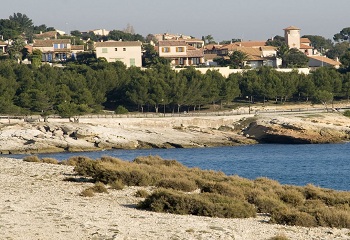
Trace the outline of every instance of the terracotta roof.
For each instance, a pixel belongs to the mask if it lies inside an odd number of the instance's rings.
[[[231,49],[237,47],[242,47],[253,48],[257,48],[261,47],[266,46],[266,41],[245,41],[241,42],[236,42],[226,45],[220,48],[223,49]]]
[[[37,39],[52,38],[56,38],[57,36],[57,32],[55,31],[48,31],[50,32],[46,32],[39,34],[34,34],[34,38]]]
[[[70,39],[55,39],[53,40],[35,40],[34,45],[33,43],[33,47],[51,47],[55,44],[70,44]]]
[[[300,44],[300,49],[314,49],[312,48],[314,47],[310,46],[304,44]]]
[[[341,63],[332,59],[328,58],[324,56],[308,56],[309,58],[317,60],[321,62],[327,63],[327,64],[335,66],[340,65]]]
[[[195,50],[187,51],[187,56],[190,57],[203,57],[204,55],[203,50],[201,49],[197,49]]]
[[[163,41],[159,41],[158,44],[160,47],[171,46],[187,46],[186,41],[184,40],[165,40]]]
[[[219,49],[224,45],[212,44],[207,44],[209,45],[205,45],[204,48],[205,49],[209,50],[213,50],[215,47],[215,49]]]
[[[294,26],[290,26],[284,29],[282,30],[300,30],[300,28]]]
[[[137,41],[108,41],[104,42],[97,42],[95,43],[95,47],[126,47],[137,46],[141,46],[142,44],[141,42]]]
[[[307,38],[301,38],[300,41],[302,43],[311,43],[311,41]]]
[[[190,39],[185,39],[186,42],[205,42],[203,40],[199,39],[192,38]]]
[[[71,48],[71,50],[84,50],[84,45],[72,45]]]
[[[204,54],[204,58],[207,60],[214,59],[218,57],[218,55],[216,54]]]
[[[264,51],[276,51],[277,49],[277,47],[271,46],[264,46],[259,48],[261,49],[259,50]]]

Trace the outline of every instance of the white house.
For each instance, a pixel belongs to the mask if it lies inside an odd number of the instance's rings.
[[[142,51],[141,49],[142,43],[138,41],[108,41],[104,42],[99,42],[95,43],[96,58],[105,58],[109,62],[113,62],[120,61],[124,63],[127,67],[134,66],[138,67],[142,67]]]

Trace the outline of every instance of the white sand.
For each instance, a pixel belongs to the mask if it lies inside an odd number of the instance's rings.
[[[20,160],[0,158],[0,239],[19,239],[23,240],[40,239],[72,239],[206,239],[216,239],[255,240],[267,239],[282,233],[290,239],[306,239],[310,240],[321,239],[350,239],[350,229],[314,228],[308,228],[274,225],[266,223],[267,217],[261,216],[254,219],[226,219],[156,213],[134,209],[134,204],[140,200],[133,196],[137,188],[133,187],[127,188],[122,191],[110,190],[108,194],[98,194],[92,198],[88,198],[79,196],[82,190],[93,184],[89,183],[78,183],[61,181],[66,177],[74,173],[72,167],[57,165],[24,162]]]

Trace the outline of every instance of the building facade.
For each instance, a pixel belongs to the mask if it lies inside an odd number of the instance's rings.
[[[104,42],[99,42],[95,43],[96,58],[105,58],[109,62],[113,62],[120,61],[124,63],[128,67],[134,66],[138,67],[142,67],[142,51],[141,49],[142,43],[138,41],[108,41]]]
[[[35,40],[33,44],[33,51],[37,49],[41,51],[42,53],[42,61],[45,62],[61,62],[71,58],[73,53],[74,54],[85,51],[84,50],[84,46],[83,45],[74,46],[72,50],[71,40],[69,39],[54,39],[50,40]]]
[[[204,57],[203,44],[200,39],[200,41],[196,41],[190,40],[188,44],[185,40],[166,40],[158,42],[158,48],[159,56],[164,58],[169,59],[172,66],[196,66],[204,63]]]

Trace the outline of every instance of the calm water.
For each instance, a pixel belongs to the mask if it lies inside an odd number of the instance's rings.
[[[138,156],[158,155],[165,159],[175,159],[189,167],[198,167],[202,169],[209,169],[221,171],[229,175],[238,175],[245,178],[254,179],[258,177],[266,177],[277,180],[281,183],[286,184],[299,185],[303,186],[309,183],[322,187],[350,191],[350,143],[343,144],[307,145],[294,145],[272,144],[231,147],[206,148],[192,149],[160,149],[138,150],[116,150],[97,152],[49,154],[40,154],[39,157],[52,157],[60,160],[67,159],[72,156],[83,155],[95,159],[105,155],[116,157],[127,160],[132,160]],[[23,155],[10,155],[10,157],[23,157]]]

